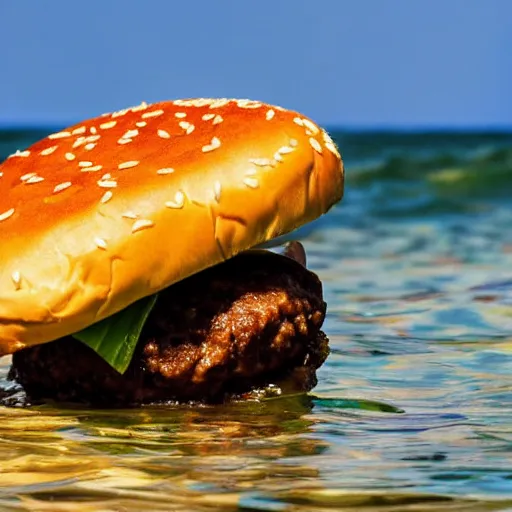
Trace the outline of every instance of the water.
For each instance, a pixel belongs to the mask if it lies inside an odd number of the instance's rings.
[[[235,404],[223,407],[179,408],[150,407],[131,411],[70,410],[50,406],[0,409],[0,509],[44,511],[177,510],[316,511],[339,510],[380,511],[512,511],[512,189],[512,134],[486,133],[341,133],[334,134],[347,164],[346,199],[328,215],[300,233],[308,253],[310,267],[322,277],[329,309],[324,329],[330,338],[332,353],[318,374],[320,384],[308,395],[281,397],[261,403]],[[45,131],[0,133],[0,159],[49,132]],[[0,379],[5,379],[9,358],[0,361]]]

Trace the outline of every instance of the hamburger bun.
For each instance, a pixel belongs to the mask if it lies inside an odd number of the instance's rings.
[[[343,197],[343,164],[334,143],[323,129],[301,114],[259,102],[233,99],[188,99],[146,104],[94,118],[52,134],[28,148],[11,155],[0,168],[0,356],[72,334],[121,310],[137,300],[157,292],[193,274],[318,218]]]

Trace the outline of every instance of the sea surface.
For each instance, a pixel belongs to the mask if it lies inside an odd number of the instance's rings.
[[[512,133],[358,132],[331,129],[346,162],[346,189],[344,201],[311,226],[295,234],[306,246],[309,266],[322,278],[329,310],[324,329],[330,339],[331,355],[318,373],[319,383],[311,393],[218,407],[151,407],[128,411],[101,411],[41,406],[32,408],[0,407],[0,510],[44,511],[318,511],[512,511]],[[0,131],[0,159],[49,133],[51,129]],[[5,387],[9,358],[0,359],[0,384]]]

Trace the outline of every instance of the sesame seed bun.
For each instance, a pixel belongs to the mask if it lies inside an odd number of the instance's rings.
[[[9,157],[0,168],[0,355],[69,335],[119,311],[138,300],[247,249],[291,231],[327,212],[343,195],[343,165],[337,149],[325,131],[299,113],[249,100],[195,99],[146,104],[94,118],[54,134]]]

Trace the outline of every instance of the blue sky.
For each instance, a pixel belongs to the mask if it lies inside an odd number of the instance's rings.
[[[67,123],[129,105],[177,97],[213,96],[247,97],[298,109],[323,124],[351,126],[512,126],[512,0],[90,0],[84,3],[65,0],[4,0],[0,2],[0,47],[0,124]]]

